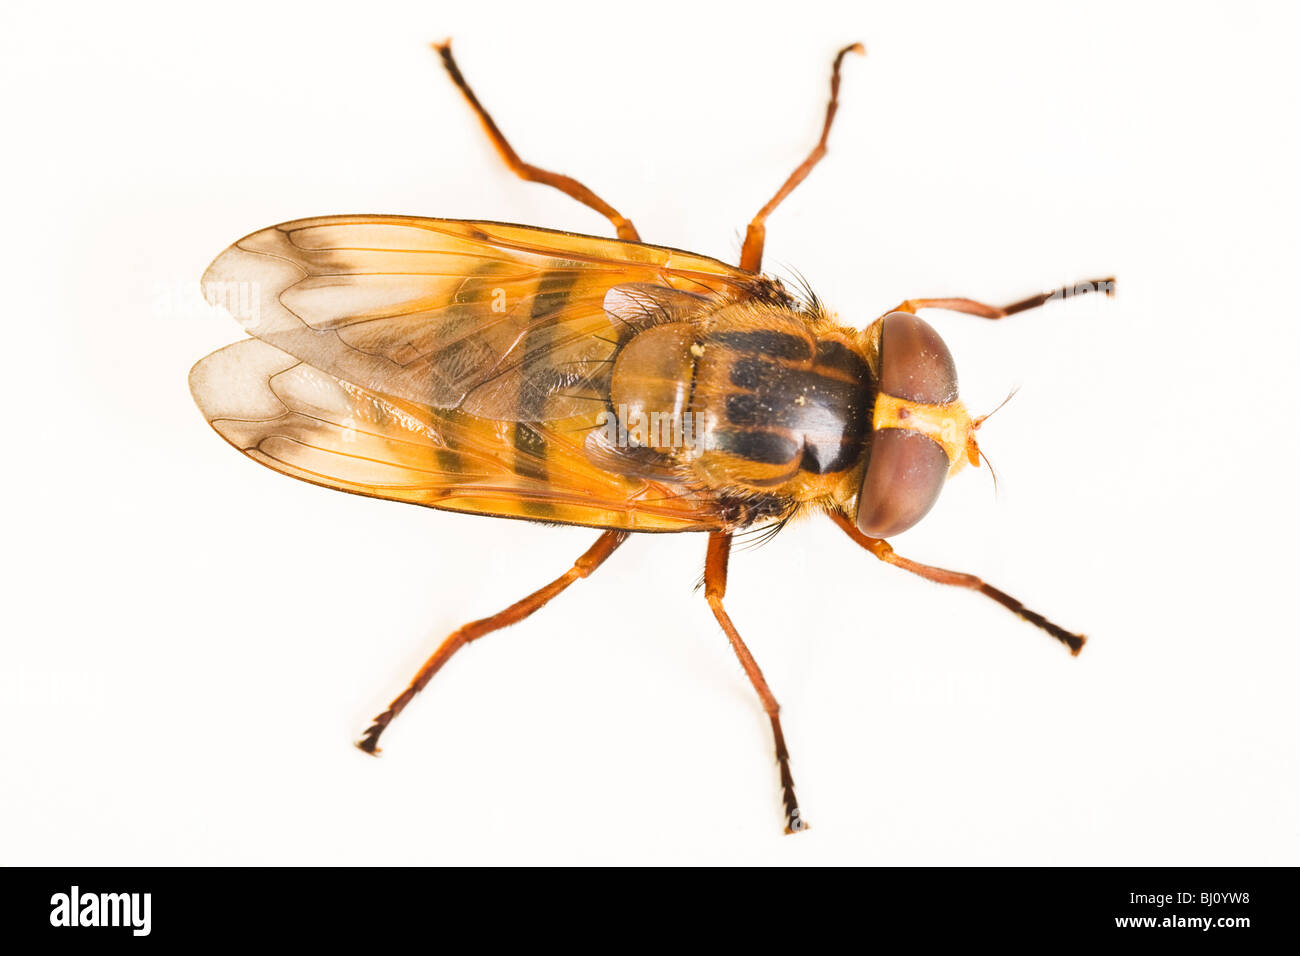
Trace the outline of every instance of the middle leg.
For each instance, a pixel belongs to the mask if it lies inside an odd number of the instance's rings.
[[[803,163],[795,170],[768,203],[761,209],[748,226],[739,264],[740,268],[752,272],[758,272],[761,266],[765,240],[765,221],[781,202],[799,185],[826,154],[828,136],[838,108],[838,97],[841,63],[846,54],[852,51],[864,56],[865,50],[861,43],[855,43],[840,50],[834,59],[831,80],[831,94],[820,139]]]
[[[757,664],[722,605],[726,588],[727,568],[731,544],[731,533],[713,532],[709,538],[705,571],[706,598],[716,618],[726,634],[745,672],[759,696],[772,726],[786,818],[785,832],[789,834],[807,829],[808,825],[802,818],[795,794],[789,759],[779,718],[779,705],[769,688]]]

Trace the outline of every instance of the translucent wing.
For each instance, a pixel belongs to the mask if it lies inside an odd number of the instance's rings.
[[[343,216],[294,221],[253,233],[226,250],[209,268],[203,280],[208,299],[227,306],[249,333],[322,371],[373,392],[439,408],[458,408],[473,415],[507,421],[551,420],[582,413],[597,399],[617,338],[616,321],[602,306],[611,287],[638,284],[692,292],[706,299],[731,300],[753,296],[764,281],[714,260],[666,248],[505,224],[396,217]]]
[[[722,526],[719,502],[671,470],[649,466],[593,443],[607,404],[609,367],[624,327],[654,310],[685,309],[772,292],[758,278],[709,259],[669,249],[508,225],[389,217],[336,217],[290,223],[253,234],[222,254],[204,277],[209,297],[228,306],[256,339],[235,344],[200,361],[191,373],[191,389],[201,409],[219,433],[251,458],[294,477],[356,493],[467,512],[643,531],[703,530]]]
[[[701,530],[718,526],[713,498],[696,495],[672,480],[657,481],[602,469],[593,463],[583,448],[590,426],[586,419],[533,424],[502,422],[384,397],[331,376],[264,342],[247,339],[205,357],[191,371],[190,384],[195,399],[214,428],[231,444],[262,465],[310,482],[355,493],[456,511],[642,531]]]

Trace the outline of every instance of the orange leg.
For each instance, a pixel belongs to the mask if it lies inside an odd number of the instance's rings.
[[[1006,306],[992,306],[965,298],[926,298],[905,300],[894,311],[913,313],[922,308],[942,309],[976,316],[988,319],[1000,319],[1042,306],[1051,301],[1098,292],[1113,296],[1116,280],[1112,277],[1086,280],[1048,292],[1029,297]]]
[[[454,653],[467,643],[527,618],[576,581],[589,575],[606,560],[627,537],[627,532],[606,530],[589,550],[579,557],[570,570],[549,584],[497,614],[465,625],[446,638],[421,668],[405,690],[376,718],[356,745],[370,754],[379,754],[378,741],[383,731],[423,688]]]
[[[1078,655],[1086,641],[1086,636],[1067,631],[1039,614],[1025,607],[1020,601],[993,587],[974,575],[951,571],[919,563],[896,554],[888,541],[864,535],[849,516],[837,510],[830,510],[830,516],[850,538],[884,562],[903,569],[937,583],[971,589],[985,595],[1051,635],[1068,647],[1073,655]]]
[[[807,828],[808,824],[802,819],[795,795],[788,754],[779,718],[779,705],[769,688],[759,667],[735,627],[723,606],[731,541],[731,533],[713,532],[709,538],[705,571],[706,598],[716,618],[727,635],[742,666],[757,693],[770,720],[773,731],[786,819],[785,833],[793,833]]]
[[[451,52],[451,40],[433,44],[452,80],[461,91],[478,116],[494,146],[511,170],[523,179],[551,186],[607,217],[615,227],[619,238],[640,242],[639,234],[631,222],[579,181],[570,177],[539,168],[523,161],[511,146],[487,111],[481,104],[460,71]]]
[[[865,53],[865,49],[860,42],[841,49],[834,59],[831,80],[831,94],[820,139],[803,163],[794,171],[768,203],[761,209],[748,226],[740,260],[740,268],[752,272],[760,271],[765,240],[765,220],[775,209],[809,174],[819,161],[826,155],[828,137],[838,106],[841,61],[848,52]]]

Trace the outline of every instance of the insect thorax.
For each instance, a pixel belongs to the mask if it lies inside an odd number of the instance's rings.
[[[862,467],[875,392],[872,374],[859,348],[857,333],[778,305],[746,303],[724,306],[703,321],[662,323],[639,332],[618,351],[611,380],[610,401],[620,426],[619,442],[689,472],[698,484],[720,494],[749,501],[758,511],[747,523],[816,499],[844,502],[851,496]]]

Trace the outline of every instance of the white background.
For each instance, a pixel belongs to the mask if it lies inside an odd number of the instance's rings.
[[[237,863],[491,863],[1296,864],[1297,820],[1295,555],[1297,167],[1296,21],[1286,4],[931,5],[868,3],[491,5],[424,1],[400,6],[249,3],[6,7],[0,27],[4,291],[3,632],[0,661],[0,863],[56,864]],[[451,628],[500,608],[560,573],[595,534],[446,514],[320,490],[254,466],[209,430],[187,393],[190,364],[242,333],[200,299],[196,280],[218,251],[251,230],[302,216],[365,211],[500,220],[610,234],[599,215],[504,170],[427,45],[449,34],[470,80],[526,159],[580,177],[634,220],[645,239],[734,260],[744,224],[817,138],[833,51],[861,39],[870,55],[847,60],[830,157],[770,220],[769,268],[798,267],[846,323],[865,324],[906,296],[966,295],[1004,302],[1083,276],[1118,274],[1118,298],[1071,301],[1000,324],[933,312],[958,361],[966,402],[979,413],[1023,386],[980,436],[1002,479],[996,498],[986,470],[961,475],[926,522],[895,541],[902,554],[979,574],[1092,640],[1080,659],[980,596],[940,588],[881,565],[821,519],[733,559],[728,606],[780,699],[809,833],[783,837],[767,721],[695,585],[705,550],[702,536],[639,537],[534,619],[464,650],[394,726],[377,761],[350,743]]]

